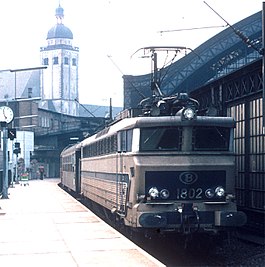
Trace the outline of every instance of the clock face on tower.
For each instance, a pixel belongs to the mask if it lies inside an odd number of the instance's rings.
[[[6,106],[1,106],[0,109],[0,122],[4,122],[9,123],[13,120],[14,116],[13,110],[10,107]]]

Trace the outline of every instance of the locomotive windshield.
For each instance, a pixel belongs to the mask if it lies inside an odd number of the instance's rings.
[[[205,127],[199,126],[201,127],[194,127],[193,130],[193,150],[201,150],[208,151],[219,150],[224,151],[229,150],[230,132],[230,128],[222,127]]]
[[[187,130],[184,135],[183,127],[167,127],[159,127],[141,128],[140,141],[140,151],[181,151],[183,142],[191,144],[190,149],[193,151],[229,151],[230,133],[230,128],[227,127],[199,126],[190,127],[188,131],[192,131],[192,134],[187,134]]]
[[[181,142],[180,143],[181,137],[181,128],[179,127],[162,127],[156,128],[158,127],[154,128],[142,128],[141,130],[140,145],[140,150],[143,151],[169,150],[179,151]]]

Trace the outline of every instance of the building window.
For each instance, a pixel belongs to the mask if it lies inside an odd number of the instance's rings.
[[[64,57],[64,63],[65,65],[69,65],[69,58],[68,57]]]
[[[76,58],[73,58],[72,61],[72,65],[75,66],[76,66]]]
[[[44,58],[43,61],[43,65],[49,65],[49,59],[48,58]]]
[[[45,117],[40,117],[40,127],[45,128],[49,128],[50,127],[50,123],[49,118]]]
[[[58,57],[54,57],[53,60],[53,64],[59,64],[58,59]]]

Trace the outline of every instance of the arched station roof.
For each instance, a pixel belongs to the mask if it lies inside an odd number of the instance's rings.
[[[262,47],[262,12],[260,11],[248,17],[233,25],[233,28],[248,38],[248,44],[239,37],[231,27],[227,28],[204,43],[194,50],[165,69],[161,70],[160,76],[164,78],[161,84],[160,83],[162,94],[171,95],[180,92],[190,92],[204,85],[208,82],[237,69],[261,57],[259,51]],[[135,76],[124,75],[125,107],[126,108],[134,106],[135,101],[131,99],[126,105],[126,96],[131,97],[136,94],[129,93],[128,90],[136,90],[138,93],[142,91],[146,96],[147,88],[150,84],[150,74]],[[256,49],[248,45],[250,42]]]

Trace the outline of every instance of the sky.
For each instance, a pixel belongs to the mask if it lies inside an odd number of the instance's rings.
[[[0,70],[40,66],[40,47],[47,46],[46,36],[48,32],[56,23],[55,10],[60,4],[64,9],[64,25],[71,29],[73,33],[73,45],[79,48],[79,102],[85,104],[108,105],[110,97],[114,106],[123,106],[123,75],[141,75],[151,72],[151,63],[150,58],[143,58],[143,53],[132,54],[140,48],[150,46],[183,46],[194,49],[221,31],[225,29],[226,23],[219,17],[201,0],[56,0],[17,0],[5,1],[1,0],[0,5],[0,32],[1,36],[0,51]],[[263,0],[204,0],[231,25],[261,10]],[[188,30],[182,29],[200,28],[213,27],[208,29]]]

